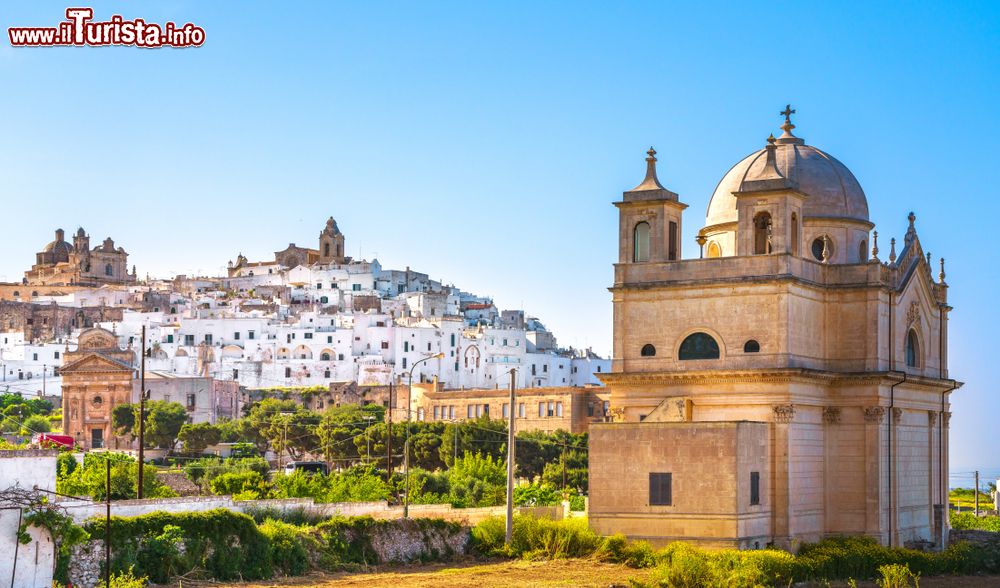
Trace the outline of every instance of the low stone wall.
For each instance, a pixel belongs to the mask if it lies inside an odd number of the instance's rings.
[[[980,530],[959,530],[951,529],[949,536],[949,544],[953,543],[963,541],[992,548],[1000,551],[1000,533]]]
[[[386,501],[374,502],[317,503],[310,499],[274,499],[268,500],[234,501],[231,496],[200,496],[156,499],[113,501],[110,506],[112,516],[130,517],[161,511],[173,513],[188,512],[200,512],[222,508],[244,513],[268,509],[289,512],[300,510],[309,515],[322,517],[345,516],[370,516],[377,519],[389,520],[402,518],[403,506],[389,506]],[[454,508],[448,504],[433,504],[429,505],[410,505],[409,516],[413,518],[437,518],[472,526],[491,516],[505,516],[506,506],[478,508]],[[60,503],[78,524],[91,518],[105,516],[105,504],[73,500],[65,500]],[[563,519],[563,508],[559,506],[517,508],[516,512],[557,520]]]

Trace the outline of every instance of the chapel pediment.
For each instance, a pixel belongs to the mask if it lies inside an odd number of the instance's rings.
[[[100,372],[131,372],[135,370],[129,365],[121,361],[95,353],[91,353],[60,368],[59,373],[63,375],[75,373]]]

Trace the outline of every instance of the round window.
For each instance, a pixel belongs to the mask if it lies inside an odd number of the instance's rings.
[[[96,406],[99,406],[103,404],[103,398],[100,396],[94,396],[92,399],[92,404]]]
[[[833,258],[833,241],[827,236],[822,236],[815,239],[814,240],[811,245],[811,252],[817,261],[823,261],[823,253],[825,247],[827,249],[829,258]]]

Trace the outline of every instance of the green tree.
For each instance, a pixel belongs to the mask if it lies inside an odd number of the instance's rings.
[[[217,427],[209,423],[204,423],[192,424],[186,423],[182,425],[178,435],[178,440],[182,442],[183,451],[187,453],[200,454],[210,445],[214,445],[220,442],[221,437],[221,433]]]
[[[136,427],[137,420],[138,406],[132,404],[127,403],[115,405],[112,411],[112,427],[117,435],[122,435],[129,434],[134,439],[137,434]]]
[[[183,405],[175,402],[159,401],[146,401],[146,419],[144,435],[144,440],[146,447],[151,448],[155,447],[172,449],[175,444],[181,428],[187,420],[187,413]]]
[[[306,410],[293,400],[281,400],[273,398],[267,398],[255,404],[250,410],[247,418],[253,427],[267,442],[270,447],[280,454],[286,451],[295,459],[299,459],[306,452],[315,450],[319,445],[316,431],[319,420],[319,415]]]
[[[261,435],[248,418],[241,418],[239,419],[225,420],[221,421],[216,425],[220,432],[220,442],[227,443],[241,443],[252,444],[258,453],[262,454],[266,452],[268,448],[268,442],[266,438]]]
[[[500,419],[492,420],[486,415],[476,419],[464,421],[447,425],[442,434],[442,440],[439,449],[439,455],[442,462],[450,467],[455,459],[456,455],[460,458],[466,452],[477,453],[491,456],[497,459],[504,459],[506,455],[507,429],[506,421]]]
[[[23,421],[21,429],[22,434],[27,435],[31,435],[37,433],[45,433],[50,431],[51,427],[48,419],[41,415],[35,414],[28,417]]]
[[[506,465],[504,461],[495,459],[491,456],[467,452],[456,461],[449,472],[449,480],[452,503],[458,507],[478,507],[495,506],[506,503]]]
[[[371,437],[365,434],[366,429],[384,418],[384,408],[377,405],[346,405],[327,409],[322,415],[316,431],[318,443],[325,458],[330,461],[345,462],[359,461],[368,457],[368,441]],[[356,443],[359,438],[365,443]]]
[[[138,462],[128,455],[108,452],[87,454],[82,465],[71,469],[66,461],[57,474],[57,492],[77,496],[88,496],[96,500],[104,500],[106,496],[106,464],[110,459],[111,469],[111,499],[115,500],[136,498],[137,492]],[[144,465],[144,496],[151,498],[177,496],[172,490],[160,482],[153,466]]]

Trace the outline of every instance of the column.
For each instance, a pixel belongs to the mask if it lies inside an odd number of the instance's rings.
[[[883,491],[884,492],[881,466],[883,430],[881,426],[884,421],[885,409],[880,406],[870,406],[864,408],[865,428],[865,464],[866,494],[866,534],[876,538],[885,543],[887,537],[885,533],[885,526],[882,519]]]
[[[772,532],[773,540],[778,547],[790,548],[792,539],[791,482],[789,467],[790,455],[789,430],[794,417],[795,410],[793,404],[777,405],[772,407],[773,414],[771,464],[772,478],[771,482],[772,494],[773,516]]]

